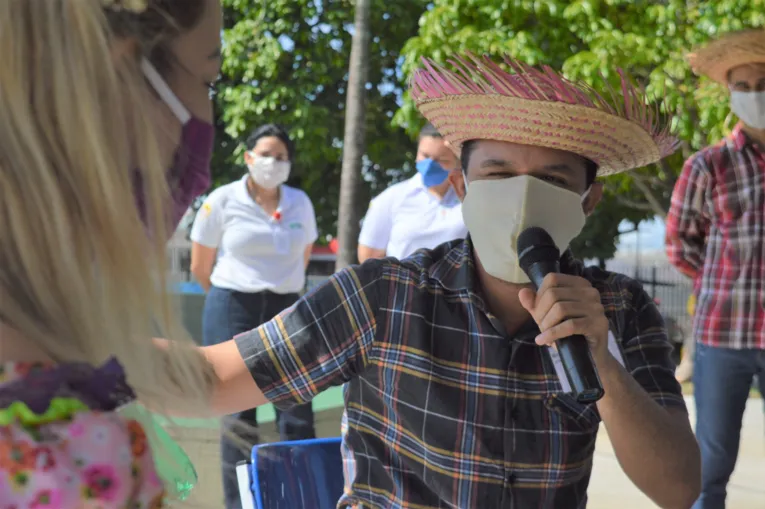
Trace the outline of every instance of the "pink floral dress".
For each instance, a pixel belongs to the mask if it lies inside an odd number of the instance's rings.
[[[150,509],[163,507],[164,485],[157,473],[144,429],[137,421],[121,418],[114,410],[132,398],[132,393],[125,382],[117,362],[101,368],[72,364],[53,366],[16,363],[0,365],[0,509]]]

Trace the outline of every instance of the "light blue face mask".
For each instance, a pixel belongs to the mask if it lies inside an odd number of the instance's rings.
[[[417,170],[422,176],[424,185],[427,187],[433,187],[442,184],[447,179],[449,172],[443,168],[440,164],[432,159],[428,158],[420,161],[416,163]]]

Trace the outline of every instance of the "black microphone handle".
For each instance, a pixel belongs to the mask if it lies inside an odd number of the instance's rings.
[[[557,340],[557,348],[565,374],[578,402],[585,403],[594,403],[603,397],[604,393],[600,379],[595,367],[590,349],[585,337],[580,334]],[[560,272],[560,265],[558,260],[540,260],[530,265],[526,271],[529,278],[536,289],[540,288],[544,278],[547,274]]]
[[[591,351],[585,337],[581,335],[574,335],[557,341],[557,348],[566,376],[578,402],[583,403],[594,403],[603,397],[604,391],[592,357]]]
[[[555,260],[542,260],[535,262],[529,266],[527,270],[525,271],[537,291],[542,286],[544,278],[551,273],[560,273],[560,264],[558,260]]]

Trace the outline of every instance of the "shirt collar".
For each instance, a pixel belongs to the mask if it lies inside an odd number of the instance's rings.
[[[729,136],[736,150],[740,152],[749,147],[755,150],[762,151],[761,147],[745,132],[743,123],[739,122],[735,127]]]
[[[250,177],[249,173],[246,173],[240,180],[239,192],[241,193],[241,198],[244,202],[253,204],[259,206],[251,196],[248,187],[248,181]],[[278,206],[279,211],[287,208],[291,205],[290,194],[284,190],[286,186],[283,184],[279,186],[280,188],[280,194]]]
[[[730,135],[731,140],[732,140],[736,150],[740,151],[743,150],[746,145],[750,143],[749,138],[744,131],[742,123],[738,123],[735,127]]]
[[[446,289],[452,291],[468,290],[472,292],[474,290],[475,268],[475,262],[473,256],[472,243],[469,238],[452,243],[446,254],[433,264],[430,268],[429,275]]]
[[[439,200],[437,197],[430,193],[424,183],[422,174],[417,173],[410,179],[413,185],[412,188],[415,193],[424,193],[433,199],[444,205],[448,206],[460,201],[453,186],[450,186],[444,196]]]
[[[475,259],[473,254],[472,243],[469,236],[464,240],[454,242],[445,248],[447,253],[433,264],[429,271],[430,277],[441,283],[444,289],[456,292],[467,292],[470,301],[485,313],[490,322],[497,332],[506,335],[504,325],[490,312],[480,289],[477,284]],[[566,250],[561,258],[561,269],[564,273],[582,276],[583,272],[583,264],[574,258],[570,250]],[[539,328],[533,320],[529,320],[519,330],[514,333],[514,338],[523,343],[533,343],[535,338],[539,333]]]

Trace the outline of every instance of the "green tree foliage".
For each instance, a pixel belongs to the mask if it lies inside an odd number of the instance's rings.
[[[684,58],[690,49],[719,34],[740,29],[765,26],[765,0],[724,0],[704,1],[682,0],[434,0],[430,9],[421,17],[419,34],[409,40],[403,50],[405,74],[409,75],[420,63],[421,57],[426,56],[442,62],[452,55],[466,50],[478,54],[500,55],[506,53],[532,64],[547,64],[564,71],[568,78],[584,80],[601,92],[618,85],[617,68],[624,68],[644,87],[652,103],[665,114],[675,115],[673,126],[682,143],[681,150],[660,164],[606,179],[606,196],[598,211],[592,216],[584,233],[575,247],[580,256],[609,258],[613,253],[615,235],[621,219],[636,221],[666,214],[673,185],[685,159],[698,149],[721,138],[733,126],[725,90],[707,80],[694,77]],[[408,98],[396,115],[395,122],[414,131],[422,122]]]
[[[644,212],[624,205],[617,200],[614,195],[609,193],[604,195],[603,200],[588,219],[586,226],[580,235],[571,242],[571,250],[577,257],[604,261],[613,258],[616,251],[616,243],[621,233],[620,226],[624,220],[636,225],[646,218]],[[625,231],[635,231],[633,228]]]
[[[280,123],[288,128],[296,142],[297,154],[292,182],[306,191],[313,201],[321,233],[334,235],[336,230],[346,91],[354,9],[352,0],[224,0],[225,27],[222,74],[216,90],[216,102],[219,115],[218,138],[213,171],[216,185],[230,182],[245,173],[241,158],[244,140],[254,128],[263,123]],[[370,197],[386,187],[414,157],[414,144],[405,131],[392,125],[391,119],[398,108],[402,91],[402,77],[400,73],[400,51],[406,41],[417,32],[417,23],[427,4],[424,0],[374,0],[372,5],[371,38],[366,117],[367,132],[364,171],[365,183],[357,202],[365,209]]]

